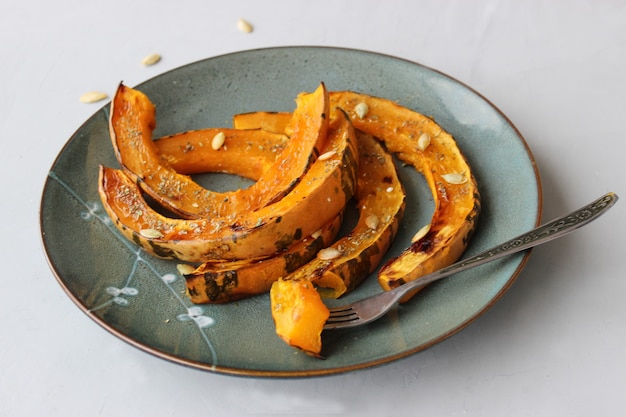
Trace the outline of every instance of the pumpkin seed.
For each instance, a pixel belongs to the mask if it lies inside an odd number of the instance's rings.
[[[108,98],[108,95],[105,93],[97,91],[93,91],[84,94],[80,96],[79,100],[84,103],[92,103],[100,101]]]
[[[430,145],[431,139],[429,135],[425,133],[422,133],[418,139],[417,144],[417,148],[421,151],[423,151]]]
[[[145,66],[149,66],[153,65],[157,63],[161,60],[161,56],[162,55],[155,53],[145,56],[142,60],[142,64]]]
[[[360,102],[354,108],[357,115],[360,119],[363,119],[367,113],[368,113],[369,109],[368,105],[364,102]]]
[[[212,141],[212,145],[211,145],[213,150],[217,150],[221,148],[223,145],[225,141],[225,135],[223,132],[219,132],[213,137]]]
[[[419,240],[425,236],[430,230],[431,226],[432,225],[428,224],[424,226],[412,237],[411,242],[413,243]]]
[[[321,249],[317,254],[317,258],[321,260],[330,260],[338,258],[342,254],[338,249],[331,247],[323,249]]]
[[[467,182],[468,180],[464,174],[462,173],[448,173],[450,174],[446,174],[442,175],[442,177],[447,183],[457,185],[463,184]]]
[[[178,272],[182,275],[187,275],[192,273],[195,269],[192,265],[184,264],[177,264],[176,267]]]
[[[318,160],[322,161],[330,159],[332,156],[336,154],[336,152],[335,150],[331,150],[331,151],[326,152],[319,156],[318,159]]]
[[[241,18],[237,20],[237,28],[241,31],[247,33],[251,33],[254,29],[252,25],[247,21]]]
[[[379,223],[379,219],[377,215],[373,214],[371,214],[366,218],[365,223],[367,227],[373,230],[377,230]]]
[[[163,235],[159,230],[153,229],[142,229],[141,231],[140,229],[140,234],[144,237],[152,239],[159,238],[163,237]]]

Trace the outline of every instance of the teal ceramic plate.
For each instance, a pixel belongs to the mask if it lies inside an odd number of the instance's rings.
[[[309,376],[339,373],[379,365],[415,353],[449,337],[477,318],[507,290],[524,265],[527,256],[521,254],[461,274],[431,285],[408,303],[373,324],[354,329],[324,333],[324,360],[312,358],[285,345],[275,334],[269,308],[269,297],[265,295],[225,305],[192,305],[184,296],[184,282],[176,273],[176,262],[155,259],[120,237],[100,205],[97,188],[98,165],[117,166],[108,134],[108,104],[86,121],[68,141],[51,168],[43,193],[40,216],[43,243],[51,268],[69,297],[93,320],[119,338],[151,354],[180,364],[220,373],[255,376]],[[532,228],[539,223],[541,208],[540,182],[532,154],[518,131],[497,108],[471,88],[437,71],[406,60],[363,51],[317,47],[285,47],[240,52],[199,61],[171,71],[136,86],[150,97],[158,109],[155,137],[191,129],[216,126],[230,126],[232,114],[260,110],[293,111],[295,95],[302,91],[312,91],[322,80],[330,90],[346,89],[386,97],[432,117],[454,136],[473,168],[482,194],[482,215],[467,254],[475,253]],[[429,221],[433,208],[429,188],[409,167],[398,166],[408,193],[406,216],[389,256],[397,255],[417,229]],[[380,291],[375,279],[370,279],[342,301],[349,301]],[[215,180],[228,184],[229,176]]]

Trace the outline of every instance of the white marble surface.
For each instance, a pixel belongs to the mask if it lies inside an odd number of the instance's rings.
[[[0,2],[0,100],[1,240],[4,269],[0,283],[0,416],[222,416],[257,415],[462,416],[626,416],[623,392],[626,385],[626,282],[622,268],[626,227],[624,200],[595,224],[564,239],[536,250],[514,286],[491,310],[462,332],[423,352],[377,368],[329,377],[291,380],[231,377],[193,370],[155,358],[115,338],[82,314],[63,292],[47,266],[40,243],[38,213],[40,197],[47,171],[66,140],[100,105],[80,104],[78,97],[89,90],[111,91],[120,80],[132,85],[189,62],[229,52],[278,45],[319,45],[358,48],[397,56],[434,67],[474,87],[508,115],[527,140],[540,167],[544,192],[544,220],[565,213],[610,190],[624,196],[624,115],[626,111],[626,1],[384,1],[236,1],[146,1],[11,0]],[[140,58],[154,51],[164,55],[160,64],[145,69]],[[242,16],[256,27],[250,35],[237,30],[235,21]]]

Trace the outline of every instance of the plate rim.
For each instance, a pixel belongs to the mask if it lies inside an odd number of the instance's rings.
[[[181,365],[218,374],[246,377],[296,378],[334,375],[377,367],[410,356],[427,349],[449,338],[467,327],[493,307],[510,288],[517,279],[529,260],[533,250],[526,251],[518,266],[497,293],[491,297],[488,303],[474,313],[464,321],[426,343],[380,358],[338,367],[301,370],[273,370],[249,369],[210,364],[191,359],[183,358],[141,342],[115,328],[103,319],[94,314],[90,310],[71,290],[59,272],[51,255],[45,238],[44,217],[45,196],[51,181],[50,175],[57,163],[83,127],[110,105],[109,101],[99,108],[78,127],[73,132],[56,155],[47,173],[41,194],[39,209],[39,217],[40,239],[46,261],[56,280],[67,295],[81,311],[109,333],[134,347],[159,358]],[[535,221],[535,227],[540,224],[543,212],[543,190],[540,172],[536,160],[528,143],[517,127],[503,111],[481,93],[469,85],[442,71],[416,61],[380,52],[362,49],[342,47],[306,45],[264,47],[235,51],[211,56],[184,64],[160,73],[137,84],[138,88],[162,76],[206,61],[227,58],[228,56],[280,50],[323,50],[364,54],[406,63],[420,67],[454,82],[485,102],[490,108],[500,116],[513,131],[523,148],[532,168],[537,192],[537,203]]]

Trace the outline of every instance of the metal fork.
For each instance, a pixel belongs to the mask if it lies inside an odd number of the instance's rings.
[[[330,316],[323,329],[333,329],[353,327],[369,323],[383,316],[405,295],[411,291],[451,275],[539,245],[566,235],[594,220],[614,205],[619,197],[614,193],[608,193],[595,201],[565,216],[556,219],[552,221],[481,253],[424,276],[393,289],[341,307],[330,309]]]

